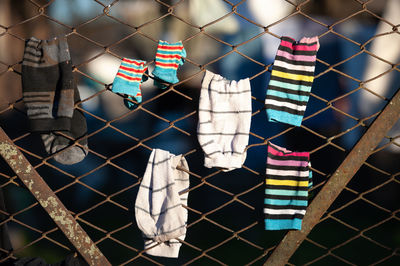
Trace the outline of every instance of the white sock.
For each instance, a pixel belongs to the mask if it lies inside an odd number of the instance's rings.
[[[209,168],[216,167],[221,168],[225,171],[229,171],[237,168],[241,168],[246,158],[246,154],[245,150],[248,144],[251,118],[251,89],[249,79],[244,79],[237,81],[231,81],[207,70],[203,78],[199,106],[198,140],[205,154],[204,166]]]
[[[176,238],[184,240],[186,233],[186,228],[188,212],[182,205],[187,205],[187,201],[188,193],[178,195],[189,188],[189,174],[181,170],[175,168],[179,166],[185,169],[189,169],[185,158],[181,155],[175,156],[166,151],[158,149],[154,149],[151,153],[147,167],[138,192],[135,204],[135,214],[137,223],[143,234],[144,240],[144,248],[149,249],[145,252],[150,255],[166,257],[177,258],[181,244]]]

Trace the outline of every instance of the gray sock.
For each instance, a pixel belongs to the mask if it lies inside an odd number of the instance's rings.
[[[24,56],[22,66],[22,77],[23,97],[30,123],[31,131],[40,133],[46,150],[50,154],[60,151],[53,159],[63,164],[73,164],[79,162],[84,159],[87,154],[87,139],[78,142],[85,147],[74,146],[67,149],[65,148],[74,144],[75,140],[87,134],[86,120],[82,112],[74,108],[74,104],[80,101],[79,91],[73,77],[72,70],[72,65],[66,38],[60,38],[47,41],[37,39],[33,37],[26,42]],[[60,131],[72,138],[70,139],[55,133]]]

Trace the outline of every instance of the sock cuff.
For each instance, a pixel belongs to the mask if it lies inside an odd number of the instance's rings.
[[[279,122],[295,126],[301,126],[303,118],[303,113],[305,112],[299,112],[299,114],[293,114],[288,112],[288,111],[292,112],[293,111],[287,108],[283,108],[280,110],[275,110],[278,109],[274,106],[271,106],[268,99],[266,99],[266,110],[267,118],[269,122]]]
[[[154,256],[158,256],[172,258],[178,258],[179,254],[180,248],[183,244],[176,240],[172,240],[167,242],[158,243],[152,240],[147,240],[144,245],[144,249],[148,249],[145,253]],[[179,238],[183,240],[186,236],[184,235],[180,237]]]
[[[292,49],[290,50],[301,51],[308,51],[313,53],[307,54],[310,55],[315,55],[319,49],[320,45],[319,44],[319,40],[318,36],[310,37],[302,37],[300,41],[296,41],[296,40],[290,37],[286,36],[282,36],[281,38],[280,45],[277,50],[285,50],[284,46],[285,47]]]
[[[23,57],[22,65],[30,66],[35,67],[47,67],[57,65],[58,63],[70,61],[71,60],[69,50],[68,43],[66,37],[62,36],[48,40],[42,40],[32,37],[25,42],[24,56]]]
[[[169,69],[159,68],[155,68],[153,72],[152,73],[155,77],[161,79],[159,80],[173,84],[180,82],[179,81],[179,79],[177,77],[177,69]]]
[[[112,92],[117,93],[126,94],[130,96],[134,96],[136,99],[139,95],[141,97],[142,95],[140,89],[140,83],[138,82],[132,82],[119,78],[116,77],[113,82]]]

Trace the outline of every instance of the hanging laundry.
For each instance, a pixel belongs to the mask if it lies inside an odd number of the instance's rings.
[[[158,81],[161,81],[174,84],[180,81],[177,77],[177,70],[179,65],[183,65],[186,52],[181,41],[174,43],[169,43],[165,41],[159,40],[156,54],[155,63],[155,67],[152,73],[155,78],[154,84],[161,88],[167,87]]]
[[[22,82],[23,100],[27,110],[27,114],[30,121],[30,127],[32,132],[39,132],[44,143],[45,148],[48,153],[52,154],[73,144],[75,142],[54,132],[61,131],[73,139],[81,138],[87,134],[87,129],[86,120],[82,112],[74,107],[75,103],[80,102],[80,95],[73,77],[72,70],[72,65],[66,37],[57,38],[50,40],[41,40],[31,37],[25,44],[25,48],[22,66]],[[84,147],[72,146],[65,150],[54,156],[55,160],[63,164],[72,164],[77,163],[84,159],[87,154],[87,138],[78,142]]]
[[[289,37],[282,37],[281,42],[276,55],[267,92],[265,103],[268,121],[273,122],[280,122],[296,126],[300,126],[306,109],[307,102],[308,102],[313,81],[316,61],[316,55],[319,48],[319,44],[318,37],[306,38],[302,38],[299,43]]]
[[[273,144],[269,143],[268,148],[268,152],[266,172],[266,184],[264,204],[265,226],[265,230],[275,230],[294,229],[301,230],[302,220],[305,214],[308,203],[308,191],[312,185],[312,174],[310,168],[308,152],[293,152]]]
[[[189,170],[186,159],[181,155],[176,156],[166,151],[159,149],[154,149],[150,156],[147,167],[138,192],[135,204],[135,215],[138,226],[143,233],[144,243],[144,247],[148,255],[177,258],[182,244],[177,239],[184,240],[186,235],[186,228],[188,212],[182,205],[187,205],[187,201],[189,184],[189,174],[184,171],[176,169],[179,167]]]
[[[117,93],[126,94],[128,99],[133,100],[140,104],[142,101],[141,83],[147,80],[149,78],[145,75],[143,75],[148,69],[145,61],[123,58],[121,64],[113,82],[112,92]],[[138,105],[131,101],[125,99],[124,104],[130,109],[134,109]]]
[[[202,83],[199,106],[198,139],[199,143],[205,154],[204,166],[209,168],[216,167],[221,168],[225,171],[229,171],[237,168],[241,168],[246,158],[246,148],[248,143],[251,119],[251,90],[249,78],[236,81],[231,81],[209,71],[206,71]]]

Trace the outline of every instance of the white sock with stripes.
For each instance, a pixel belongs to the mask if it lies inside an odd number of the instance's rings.
[[[188,212],[182,205],[187,205],[188,192],[181,195],[178,193],[186,191],[189,187],[189,174],[181,170],[175,169],[179,166],[185,169],[189,169],[186,159],[181,155],[176,156],[166,151],[158,149],[154,149],[151,153],[147,167],[138,192],[135,204],[135,214],[137,223],[143,234],[144,242],[144,247],[148,255],[177,258],[181,244],[176,238],[184,240],[186,233],[186,227]]]
[[[246,158],[246,148],[248,143],[251,119],[251,89],[249,79],[244,79],[237,81],[231,81],[209,71],[206,71],[202,83],[199,107],[198,140],[205,154],[204,166],[209,168],[216,167],[221,168],[225,171],[229,171],[237,168],[241,168]]]

